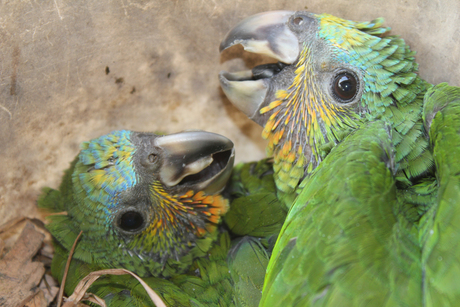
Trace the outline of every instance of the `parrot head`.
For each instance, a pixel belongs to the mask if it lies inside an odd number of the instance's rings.
[[[171,259],[178,261],[195,247],[197,241],[207,237],[214,232],[221,216],[228,210],[228,201],[218,194],[224,187],[231,173],[234,159],[233,143],[228,139],[220,135],[202,131],[189,131],[163,136],[150,133],[133,132],[124,130],[111,133],[82,144],[80,153],[76,159],[74,167],[70,177],[73,201],[68,203],[66,210],[73,227],[83,231],[83,235],[78,245],[81,250],[86,250],[86,257],[93,255],[95,259],[87,262],[106,262],[108,266],[115,267],[119,266],[138,271],[139,267],[159,264],[156,269],[162,269],[167,261]],[[155,269],[150,268],[150,273],[155,274]]]
[[[329,150],[365,121],[383,117],[389,119],[392,115],[387,106],[408,104],[421,89],[408,91],[405,87],[416,78],[417,65],[413,60],[414,55],[400,38],[392,36],[382,37],[390,29],[382,27],[383,18],[368,22],[353,22],[327,14],[315,14],[303,11],[271,11],[249,17],[238,24],[226,35],[220,46],[221,51],[240,43],[246,51],[267,55],[275,59],[277,63],[260,65],[248,71],[234,72],[221,72],[219,76],[221,87],[228,98],[251,119],[264,127],[263,137],[268,139],[267,154],[274,156],[277,187],[283,191],[289,192],[296,187],[300,179],[317,167]]]

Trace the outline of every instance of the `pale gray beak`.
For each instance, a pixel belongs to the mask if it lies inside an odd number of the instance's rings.
[[[251,16],[238,23],[226,36],[220,45],[220,52],[236,44],[241,44],[246,51],[260,54],[264,54],[276,59],[286,64],[292,64],[298,57],[300,51],[297,37],[294,34],[286,25],[289,19],[295,12],[293,11],[270,11]]]
[[[160,172],[160,179],[167,187],[180,186],[197,191],[203,191],[209,194],[219,193],[223,189],[231,174],[234,161],[234,145],[229,139],[221,135],[209,132],[201,131],[187,131],[159,137],[155,139],[155,145],[163,150],[163,162]]]
[[[259,115],[259,111],[266,97],[269,90],[271,73],[276,74],[276,70],[293,63],[297,60],[300,52],[299,42],[297,37],[291,30],[288,25],[290,19],[295,12],[291,11],[272,11],[254,15],[245,19],[235,26],[226,36],[223,40],[220,46],[220,52],[236,44],[241,44],[245,50],[250,52],[267,55],[279,61],[279,63],[263,65],[263,69],[256,69],[238,72],[227,72],[223,71],[219,75],[220,84],[224,92],[228,99],[251,119],[263,126]]]

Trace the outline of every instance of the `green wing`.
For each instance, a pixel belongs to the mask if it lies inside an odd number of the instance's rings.
[[[424,298],[424,306],[456,306],[460,300],[460,288],[458,282],[460,274],[460,242],[459,238],[460,232],[460,88],[449,86],[444,82],[430,89],[425,95],[424,116],[425,127],[429,132],[436,168],[436,173],[439,189],[435,203],[420,222],[421,226],[422,261],[424,280],[423,284]]]
[[[234,300],[237,306],[258,306],[261,298],[262,291],[265,274],[268,263],[269,257],[265,248],[258,239],[251,237],[245,237],[232,242],[232,248],[228,256],[228,263],[234,286],[233,284]]]
[[[241,163],[234,168],[226,193],[230,200],[230,209],[224,217],[224,221],[233,236],[251,236],[265,238],[264,242],[266,246],[268,241],[275,241],[286,217],[287,211],[284,203],[279,200],[277,196],[277,191],[273,176],[273,163],[271,159],[265,159],[257,162]]]
[[[206,306],[232,306],[232,285],[231,278],[227,263],[227,254],[230,248],[230,238],[227,232],[223,232],[217,241],[208,252],[206,257],[198,258],[195,260],[188,274],[183,274],[172,277],[171,281],[180,288],[183,292]]]
[[[341,143],[334,148],[313,174],[302,182],[300,195],[292,206],[274,249],[267,271],[262,297],[261,306],[390,306],[421,305],[421,273],[416,229],[397,211],[400,206],[397,201],[395,182],[394,151],[391,138],[391,130],[381,121],[367,124],[350,135]]]
[[[284,202],[280,201],[277,195],[278,191],[273,178],[273,159],[264,159],[256,162],[242,163],[235,167],[225,192],[230,201],[230,209],[224,217],[224,223],[228,227],[233,238],[232,246],[228,254],[228,269],[231,274],[233,285],[233,300],[236,306],[258,306],[260,299],[266,270],[271,250],[285,220],[287,212]]]
[[[245,237],[236,239],[231,242],[228,232],[221,233],[221,235],[218,242],[211,248],[206,257],[196,259],[193,266],[188,274],[183,274],[175,276],[170,280],[176,285],[186,294],[206,306],[258,306],[260,300],[266,269],[268,262],[268,254],[265,248],[258,239],[251,237]]]

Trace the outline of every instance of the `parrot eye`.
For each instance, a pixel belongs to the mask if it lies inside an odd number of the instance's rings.
[[[339,102],[344,103],[350,102],[356,95],[358,91],[358,85],[356,77],[352,74],[347,72],[342,72],[334,77],[332,84],[332,92],[335,97]]]
[[[152,153],[152,155],[151,153],[148,157],[148,161],[151,163],[155,163],[158,157],[157,156],[157,155]]]
[[[297,25],[301,25],[303,22],[303,18],[301,17],[297,17],[293,19],[293,24]]]
[[[293,16],[290,21],[292,29],[297,31],[301,30],[305,30],[305,29],[312,21],[313,20],[309,17],[304,15],[296,15],[298,16]]]
[[[118,226],[123,230],[129,232],[134,232],[140,229],[144,224],[144,218],[142,214],[136,211],[125,211],[120,217],[118,222]]]

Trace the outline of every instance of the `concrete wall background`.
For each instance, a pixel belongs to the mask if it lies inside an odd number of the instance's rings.
[[[456,0],[391,0],[383,1],[371,0],[341,1],[324,0],[256,1],[226,0],[204,1],[162,1],[55,0],[51,1],[0,1],[0,224],[18,215],[39,216],[34,204],[42,186],[57,187],[63,172],[78,152],[80,143],[116,129],[174,132],[186,129],[203,129],[225,135],[235,142],[238,161],[248,161],[264,157],[265,142],[260,138],[261,128],[252,123],[226,100],[219,88],[217,74],[221,69],[251,67],[261,61],[259,57],[241,52],[241,48],[234,48],[220,55],[217,48],[224,34],[242,18],[262,11],[280,9],[298,10],[306,8],[315,13],[327,12],[344,18],[363,21],[382,16],[392,28],[392,34],[400,34],[417,53],[421,76],[433,83],[446,81],[453,85],[460,85],[460,3]]]

